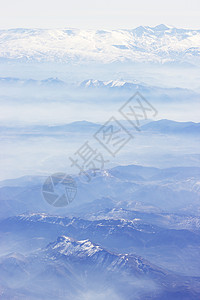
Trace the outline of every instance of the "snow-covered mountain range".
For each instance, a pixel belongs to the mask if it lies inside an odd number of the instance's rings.
[[[67,29],[20,29],[0,30],[0,59],[9,59],[23,61],[40,61],[63,62],[97,62],[101,63],[124,62],[130,61],[137,62],[172,63],[186,63],[200,65],[200,30],[183,29],[179,29],[161,24],[155,27],[141,26],[137,28],[129,30],[89,30]]]
[[[22,255],[15,252],[0,258],[0,267],[1,291],[2,299],[28,299],[32,300],[39,299],[49,300],[58,299],[75,299],[73,300],[86,299],[115,299],[119,300],[166,299],[197,299],[199,295],[199,277],[193,282],[192,289],[189,283],[190,277],[179,276],[162,268],[160,268],[137,255],[124,255],[112,253],[104,249],[88,240],[77,241],[66,236],[59,236],[57,240],[46,247],[28,255]]]
[[[187,252],[190,248],[190,254],[199,253],[199,232],[195,233],[184,230],[166,230],[153,225],[136,221],[118,220],[108,220],[90,221],[77,218],[73,219],[49,216],[44,214],[18,216],[7,219],[0,223],[0,230],[2,242],[1,252],[6,253],[0,257],[0,270],[1,292],[5,299],[12,299],[17,295],[19,299],[55,299],[55,293],[67,291],[65,297],[59,294],[59,299],[95,299],[84,297],[74,297],[79,293],[93,289],[96,291],[103,286],[116,292],[119,298],[112,297],[111,299],[128,300],[136,299],[140,300],[147,299],[197,299],[199,295],[199,276],[193,277],[185,272],[184,276],[176,271],[176,261],[180,264],[180,257],[187,269],[189,262]],[[9,248],[13,249],[13,241],[15,241],[15,253],[9,253]],[[114,251],[110,248],[118,245],[120,247]],[[133,248],[127,251],[132,242]],[[195,262],[198,271],[198,258]],[[109,299],[103,296],[97,299]],[[160,258],[167,263],[160,263]],[[51,295],[46,295],[47,291]],[[49,285],[50,280],[53,284]]]
[[[91,184],[81,183],[76,177],[79,188],[75,207],[63,209],[59,212],[41,199],[41,184],[44,178],[27,177],[1,182],[0,195],[1,200],[0,229],[1,242],[0,253],[0,294],[2,299],[52,299],[75,299],[95,299],[136,300],[150,299],[154,300],[167,299],[198,300],[200,292],[199,252],[200,254],[199,181],[200,168],[188,167],[177,167],[165,169],[135,165],[128,165],[100,171],[96,175]],[[102,294],[102,287],[105,287]]]

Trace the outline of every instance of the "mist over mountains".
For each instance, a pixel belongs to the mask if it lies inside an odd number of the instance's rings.
[[[161,24],[155,27],[143,26],[133,29],[109,30],[81,30],[72,28],[52,29],[33,29],[19,28],[0,31],[0,126],[1,136],[0,165],[0,299],[5,300],[108,300],[200,300],[200,125],[199,121],[200,97],[199,73],[200,61],[200,30],[183,29]],[[73,178],[66,190],[66,181],[60,181],[58,173]],[[75,191],[75,198],[69,200],[67,206],[60,202]],[[124,140],[128,136],[128,141],[116,150],[119,135]],[[87,180],[76,163],[87,173],[91,180]],[[86,144],[90,147],[81,152]],[[104,162],[98,161],[98,154]]]
[[[29,255],[21,255],[14,253],[0,258],[0,263],[1,269],[0,274],[2,295],[6,297],[14,297],[33,299],[39,298],[48,299],[55,299],[55,297],[62,299],[89,299],[97,296],[97,299],[107,299],[108,295],[111,299],[143,299],[147,297],[150,299],[177,299],[177,295],[180,299],[195,299],[198,295],[199,284],[198,280],[194,281],[192,289],[189,285],[190,277],[182,277],[154,265],[142,258],[136,255],[123,255],[112,253],[88,240],[77,241],[66,236],[59,236],[56,241],[51,243],[44,248],[36,251]],[[7,285],[10,271],[12,274],[12,281]],[[49,281],[54,283],[49,285]]]
[[[200,229],[199,206],[199,168],[181,168],[159,169],[151,167],[147,168],[141,166],[131,165],[116,167],[112,169],[99,172],[91,183],[83,184],[76,178],[79,191],[73,205],[60,209],[56,209],[47,204],[41,196],[41,186],[45,178],[40,177],[25,177],[14,180],[7,180],[1,183],[0,195],[1,199],[1,215],[0,224],[1,246],[0,268],[1,288],[3,296],[33,299],[40,298],[53,300],[57,292],[60,299],[87,299],[96,295],[102,300],[107,299],[108,295],[112,298],[122,300],[134,298],[140,300],[147,298],[152,299],[195,299],[199,297],[200,276],[199,270]],[[48,288],[50,280],[53,284]],[[102,286],[106,287],[102,294]]]

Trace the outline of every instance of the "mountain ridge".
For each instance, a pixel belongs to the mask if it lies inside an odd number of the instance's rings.
[[[81,63],[90,62],[112,63],[113,62],[136,62],[169,63],[173,62],[180,63],[186,63],[194,65],[200,65],[200,49],[199,45],[200,37],[200,30],[183,29],[179,29],[161,24],[154,27],[138,27],[134,29],[110,30],[91,30],[67,29],[20,29],[0,30],[0,59],[24,61],[71,62]]]

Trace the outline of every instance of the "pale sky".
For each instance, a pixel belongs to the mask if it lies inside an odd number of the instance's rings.
[[[116,29],[125,28],[130,29],[142,25],[154,26],[162,23],[168,25],[178,27],[200,29],[200,0],[136,0],[138,1],[130,0],[117,1],[111,0],[100,0],[96,1],[88,0],[58,0],[54,1],[48,0],[6,0],[1,2],[0,19],[0,29],[15,28],[19,28],[23,27],[28,28],[64,28],[69,27],[85,29]]]

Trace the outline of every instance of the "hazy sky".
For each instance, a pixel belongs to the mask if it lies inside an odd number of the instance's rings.
[[[107,0],[100,0],[96,1],[88,0],[74,0],[70,1],[64,0],[58,0],[54,1],[48,0],[34,0],[29,1],[25,0],[7,0],[1,2],[0,19],[0,29],[20,27],[41,27],[45,28],[66,27],[71,27],[89,29],[93,29],[101,28],[105,29],[132,28],[142,25],[147,25],[154,26],[162,23],[178,27],[191,28],[197,29],[200,28],[200,0],[169,0],[165,1],[155,0],[125,0],[121,1]]]

